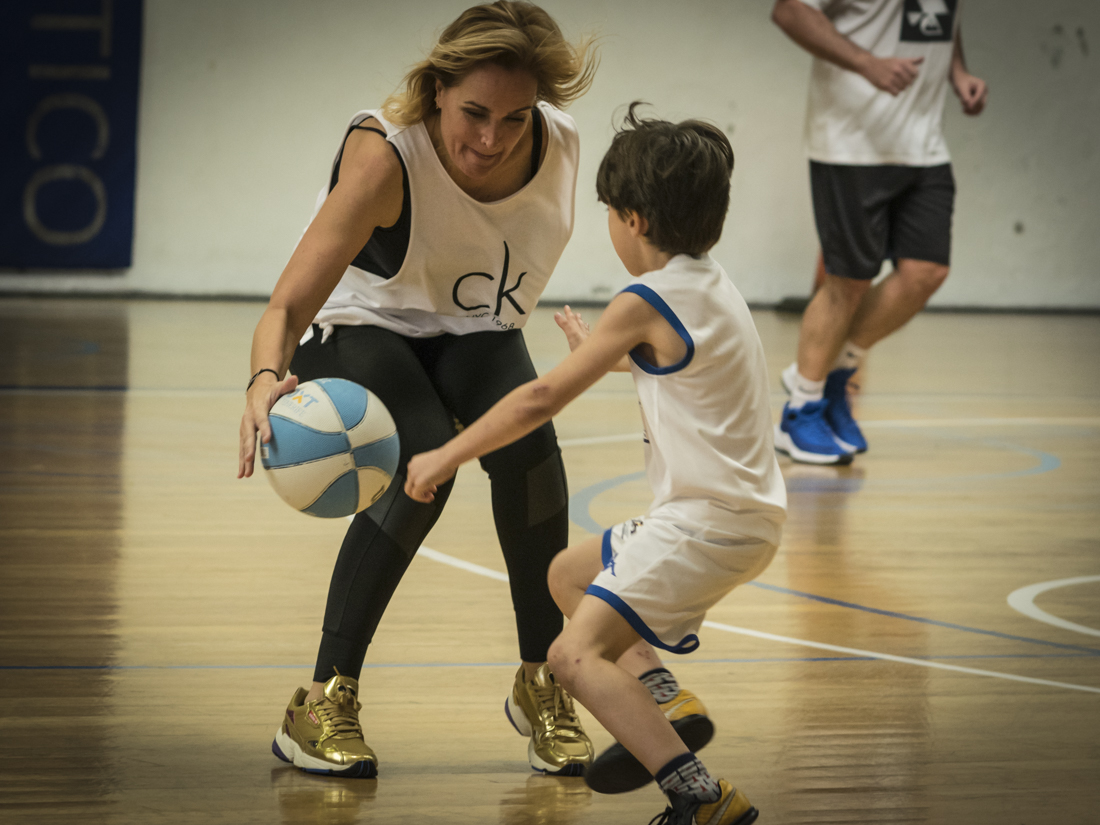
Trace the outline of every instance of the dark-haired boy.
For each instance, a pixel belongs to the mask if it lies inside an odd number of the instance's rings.
[[[548,374],[513,391],[459,436],[437,450],[414,457],[408,465],[406,492],[414,499],[430,501],[436,487],[451,477],[460,464],[503,446],[547,420],[609,370],[631,369],[640,398],[645,435],[647,471],[655,498],[644,517],[629,521],[559,553],[550,567],[550,590],[570,622],[550,649],[550,665],[556,677],[621,743],[596,760],[586,778],[595,789],[613,792],[637,788],[654,776],[671,800],[664,819],[670,825],[748,825],[758,811],[729,782],[714,779],[663,712],[680,699],[696,706],[709,738],[709,725],[698,702],[662,667],[653,647],[681,654],[695,650],[704,613],[732,589],[761,573],[774,555],[785,516],[786,493],[773,448],[768,384],[762,347],[744,300],[707,251],[718,241],[728,206],[734,154],[721,130],[696,120],[677,124],[637,118],[632,105],[625,128],[616,135],[597,175],[597,195],[609,208],[609,232],[616,252],[635,281],[610,302],[594,332],[568,307],[555,318],[569,340],[572,354]]]

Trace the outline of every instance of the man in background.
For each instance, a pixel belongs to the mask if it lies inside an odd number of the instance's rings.
[[[776,447],[796,461],[818,464],[845,464],[868,447],[847,403],[847,383],[872,345],[901,327],[920,310],[948,276],[955,185],[942,127],[942,112],[949,80],[967,115],[980,114],[986,102],[987,85],[966,69],[958,18],[960,0],[776,0],[771,19],[795,42],[814,56],[806,125],[815,218],[826,274],[806,309],[801,323],[797,360],[782,373],[782,382],[791,397],[776,428]],[[894,270],[879,282],[872,284],[887,258]]]

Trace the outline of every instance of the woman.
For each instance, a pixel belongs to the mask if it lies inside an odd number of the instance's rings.
[[[239,477],[252,475],[257,431],[265,443],[272,436],[267,415],[273,403],[303,380],[328,376],[347,378],[371,389],[392,412],[401,441],[401,463],[387,494],[354,519],[341,548],[332,579],[313,685],[295,692],[273,743],[273,753],[307,771],[345,776],[376,776],[378,759],[364,741],[358,718],[358,679],[367,647],[395,587],[447,501],[448,484],[430,505],[413,502],[402,491],[408,458],[443,443],[513,389],[536,376],[520,332],[571,235],[578,152],[575,123],[557,109],[587,91],[597,64],[590,43],[572,48],[548,14],[530,3],[501,0],[469,9],[445,30],[431,54],[405,77],[405,91],[390,97],[379,112],[361,111],[351,121],[310,225],[288,263],[254,334],[251,379],[242,420]],[[551,774],[580,775],[592,758],[592,748],[566,695],[545,666],[547,650],[563,623],[545,582],[550,559],[567,544],[567,491],[553,426],[549,424],[524,439],[481,460],[491,479],[494,518],[508,568],[522,663],[505,708],[511,721],[529,740],[531,767]]]

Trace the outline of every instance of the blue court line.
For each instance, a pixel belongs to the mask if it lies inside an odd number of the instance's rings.
[[[1100,650],[1084,646],[1065,644],[981,629],[871,607],[754,581],[748,585],[814,600],[840,607],[977,634],[1078,652],[1093,656],[1100,656]],[[590,514],[591,503],[600,494],[623,484],[645,478],[645,472],[635,472],[598,482],[579,491],[570,497],[569,508],[571,521],[591,533],[598,535],[603,533],[605,528],[598,524]],[[994,477],[1001,478],[1016,475],[1028,475],[1053,469],[1061,464],[1055,456],[1049,456],[1050,462],[1043,458],[1047,454],[1025,448],[1006,445],[1019,451],[1035,455],[1041,459],[1037,467],[1016,473]],[[1003,442],[989,442],[999,445]]]
[[[587,531],[596,535],[601,535],[606,528],[597,523],[590,514],[590,505],[597,496],[620,485],[645,478],[645,471],[623,475],[592,484],[571,496],[569,502],[569,512],[571,521]]]
[[[994,631],[982,629],[866,606],[756,581],[752,581],[748,585],[771,591],[813,600],[832,605],[889,617],[947,628],[977,634],[1074,651],[1095,656],[1100,654],[1100,650],[1089,647],[1053,642]]]
[[[0,671],[122,671],[145,670],[313,670],[313,664],[196,665],[0,665]],[[757,657],[702,659],[685,660],[684,664],[748,664],[883,661],[877,657],[861,656],[812,656],[808,657]],[[364,663],[363,669],[509,668],[517,668],[520,662],[435,662],[431,663]],[[1035,659],[1090,658],[1085,654],[1072,653],[1068,654],[961,654],[938,656],[911,656],[911,658],[929,661],[1005,659]]]

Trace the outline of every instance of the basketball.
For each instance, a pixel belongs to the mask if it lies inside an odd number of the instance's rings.
[[[324,378],[303,383],[293,392],[279,399],[269,413],[273,437],[268,444],[261,444],[261,461],[272,487],[284,501],[296,510],[323,518],[345,517],[365,509],[380,498],[390,484],[399,463],[399,439],[393,419],[384,404],[370,391],[353,382],[336,378]]]

